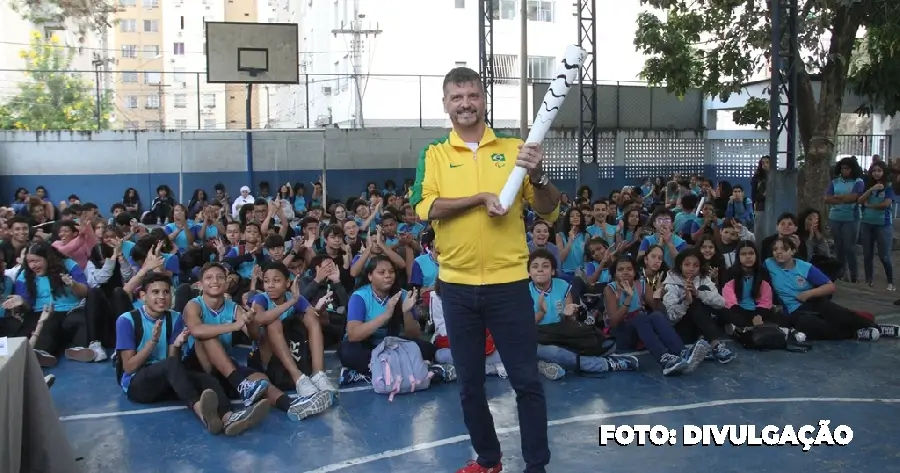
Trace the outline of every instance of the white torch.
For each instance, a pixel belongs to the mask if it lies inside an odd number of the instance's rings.
[[[584,50],[577,46],[572,45],[567,47],[564,58],[558,67],[555,76],[548,89],[526,140],[525,143],[541,143],[551,126],[571,87],[575,81],[586,54]],[[527,172],[525,168],[515,167],[511,173],[499,196],[500,203],[506,209],[510,208],[518,194]]]

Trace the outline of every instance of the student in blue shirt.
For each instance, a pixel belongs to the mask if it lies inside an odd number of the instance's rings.
[[[234,411],[225,392],[214,377],[205,373],[188,371],[181,361],[181,350],[187,341],[189,334],[179,313],[168,310],[172,300],[170,278],[155,272],[143,280],[140,290],[140,296],[145,302],[140,309],[120,315],[116,323],[116,345],[119,383],[127,398],[135,403],[148,404],[174,399],[184,402],[197,416],[210,433],[235,436],[256,425],[264,418],[268,410],[268,404],[262,400],[252,406]],[[136,336],[136,323],[141,324],[140,339]]]
[[[266,376],[247,367],[238,365],[231,355],[233,347],[232,334],[237,331],[244,331],[252,340],[259,340],[259,331],[247,331],[246,326],[254,322],[253,313],[245,310],[238,304],[225,297],[227,286],[227,269],[219,263],[206,263],[199,273],[201,295],[186,303],[183,316],[190,333],[185,363],[191,369],[214,374],[230,395],[238,395],[246,406],[252,406],[265,399],[277,408],[286,412],[292,420],[301,420],[312,414],[324,411],[332,405],[332,394],[327,392],[319,392],[311,398],[297,398],[303,402],[292,402],[288,396],[270,383]]]
[[[649,219],[652,224],[654,229],[654,233],[643,238],[639,248],[637,258],[641,259],[648,249],[657,244],[663,248],[664,256],[664,261],[669,268],[674,267],[674,257],[688,246],[686,242],[673,232],[673,214],[670,210],[661,209],[653,213]]]
[[[862,171],[855,158],[844,158],[839,161],[835,167],[835,177],[831,182],[826,192],[825,203],[831,206],[828,215],[829,225],[834,241],[836,257],[842,269],[845,267],[849,268],[848,279],[852,282],[858,282],[858,264],[855,252],[857,241],[860,213],[857,200],[864,191],[864,183],[862,179]]]
[[[418,297],[418,289],[408,292],[401,289],[396,277],[396,270],[390,258],[382,254],[373,256],[365,265],[363,276],[364,282],[349,298],[347,313],[347,335],[338,348],[338,356],[342,365],[341,380],[356,380],[369,375],[369,365],[372,351],[386,336],[401,336],[414,341],[418,345],[424,360],[434,361],[436,349],[432,343],[421,340],[421,328],[413,313]]]
[[[874,258],[874,250],[877,245],[879,259],[883,266],[888,283],[887,290],[894,291],[891,255],[893,232],[893,217],[892,204],[896,197],[892,184],[887,177],[887,171],[883,162],[873,162],[869,170],[865,192],[859,197],[857,202],[863,207],[860,228],[863,247],[864,272],[866,281],[869,286],[873,286]]]
[[[177,204],[172,208],[172,212],[169,218],[172,222],[163,227],[167,236],[180,253],[185,251],[190,248],[198,237],[198,227],[187,219],[187,210],[185,206],[181,204]]]
[[[556,271],[556,264],[553,256],[547,250],[536,250],[529,255],[528,269],[531,282],[530,291],[534,302],[535,322],[538,326],[543,326],[573,321],[578,312],[578,305],[574,303],[569,284],[564,280],[551,277]],[[537,348],[538,370],[542,375],[551,380],[556,380],[564,377],[567,369],[576,369],[590,373],[633,370],[638,370],[638,359],[632,356],[578,356],[575,352],[559,346],[538,344]]]
[[[737,184],[732,187],[732,194],[726,204],[725,217],[737,219],[743,226],[750,228],[754,228],[755,218],[752,201],[745,193],[742,185]]]
[[[429,228],[422,233],[420,245],[425,252],[414,259],[412,269],[410,273],[410,285],[417,288],[422,292],[434,290],[438,275],[438,262],[434,247],[434,230]]]
[[[593,224],[587,227],[587,232],[594,238],[600,238],[606,241],[609,246],[615,245],[616,241],[617,226],[607,222],[608,214],[608,201],[604,197],[595,201],[592,208],[593,218]]]
[[[559,249],[554,243],[550,242],[551,234],[551,227],[549,223],[543,220],[536,220],[532,226],[530,234],[531,238],[528,244],[529,253],[538,249],[545,249],[551,253],[554,257],[556,262],[556,266],[558,269],[561,263]]]
[[[108,357],[98,339],[97,316],[94,310],[88,311],[84,301],[89,291],[86,276],[74,261],[67,259],[48,243],[40,241],[29,246],[25,253],[25,262],[14,283],[13,293],[2,305],[7,310],[15,309],[26,314],[25,318],[35,322],[43,307],[50,305],[54,306],[54,312],[45,323],[43,329],[34,346],[43,365],[54,365],[57,357],[66,346],[65,356],[75,361],[84,362],[105,361]]]
[[[569,281],[574,275],[576,270],[582,267],[584,262],[584,249],[586,241],[590,238],[586,230],[587,226],[583,215],[580,209],[572,206],[562,220],[561,231],[556,234],[556,245],[559,249],[561,262],[560,267],[560,276]]]
[[[792,320],[795,329],[806,334],[807,340],[842,340],[855,338],[859,340],[879,340],[882,331],[876,323],[828,299],[837,289],[835,284],[817,268],[808,262],[793,257],[798,247],[794,240],[785,236],[777,236],[772,245],[773,257],[767,259],[764,264],[772,282],[772,286],[786,313]]]
[[[422,231],[425,230],[425,225],[417,221],[417,217],[414,209],[408,204],[404,204],[401,209],[403,219],[403,223],[399,224],[398,231],[401,234],[410,234],[414,239],[418,239]]]
[[[289,270],[281,263],[274,262],[266,265],[262,271],[264,291],[254,296],[250,302],[254,317],[249,329],[264,332],[265,336],[260,338],[258,346],[262,366],[272,367],[278,362],[290,376],[293,381],[299,398],[310,398],[320,391],[326,391],[337,397],[338,389],[327,377],[324,371],[324,345],[322,328],[317,310],[300,293],[299,282],[296,278],[292,284]],[[286,340],[283,322],[289,321],[293,318],[301,320],[305,330],[309,351],[310,373],[302,373],[298,366],[291,349]]]

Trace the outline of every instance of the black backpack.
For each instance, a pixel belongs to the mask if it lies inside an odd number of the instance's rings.
[[[141,343],[143,338],[144,331],[141,312],[140,310],[134,310],[128,313],[132,320],[133,325],[134,341],[136,349],[139,349]],[[121,385],[121,380],[124,374],[123,362],[122,361],[121,350],[116,350],[115,365],[117,382]],[[171,335],[172,327],[172,312],[167,310],[164,315],[165,321],[165,336],[168,337]],[[167,339],[165,344],[168,346]]]

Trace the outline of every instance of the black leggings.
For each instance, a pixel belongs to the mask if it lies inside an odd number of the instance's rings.
[[[57,357],[66,347],[88,347],[91,341],[96,340],[96,322],[92,311],[87,311],[83,306],[68,312],[53,312],[44,323],[33,349],[46,352]]]
[[[723,330],[717,323],[713,317],[713,309],[698,300],[694,300],[689,306],[686,313],[679,322],[674,325],[675,330],[684,342],[688,344],[695,342],[702,336],[709,342],[726,339],[727,337]]]
[[[843,340],[856,338],[858,329],[878,327],[874,322],[856,313],[825,298],[818,298],[806,301],[795,311],[790,315],[793,319],[793,327],[797,330],[805,333],[808,340]]]
[[[176,399],[182,401],[191,409],[199,401],[201,393],[207,389],[212,390],[216,393],[218,400],[218,413],[220,417],[232,410],[228,397],[218,381],[211,375],[202,372],[190,371],[186,368],[178,357],[169,357],[164,360],[141,368],[132,376],[126,395],[128,399],[136,403],[147,404]]]

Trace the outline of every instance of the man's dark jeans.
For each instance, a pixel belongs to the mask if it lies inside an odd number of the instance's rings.
[[[526,464],[526,473],[543,473],[550,459],[548,440],[546,400],[537,368],[537,332],[533,302],[530,292],[528,279],[512,283],[476,286],[441,282],[440,290],[451,352],[457,372],[464,418],[479,464],[488,467],[496,465],[501,457],[500,447],[485,393],[485,328],[490,331],[516,394],[521,437],[522,454]]]

